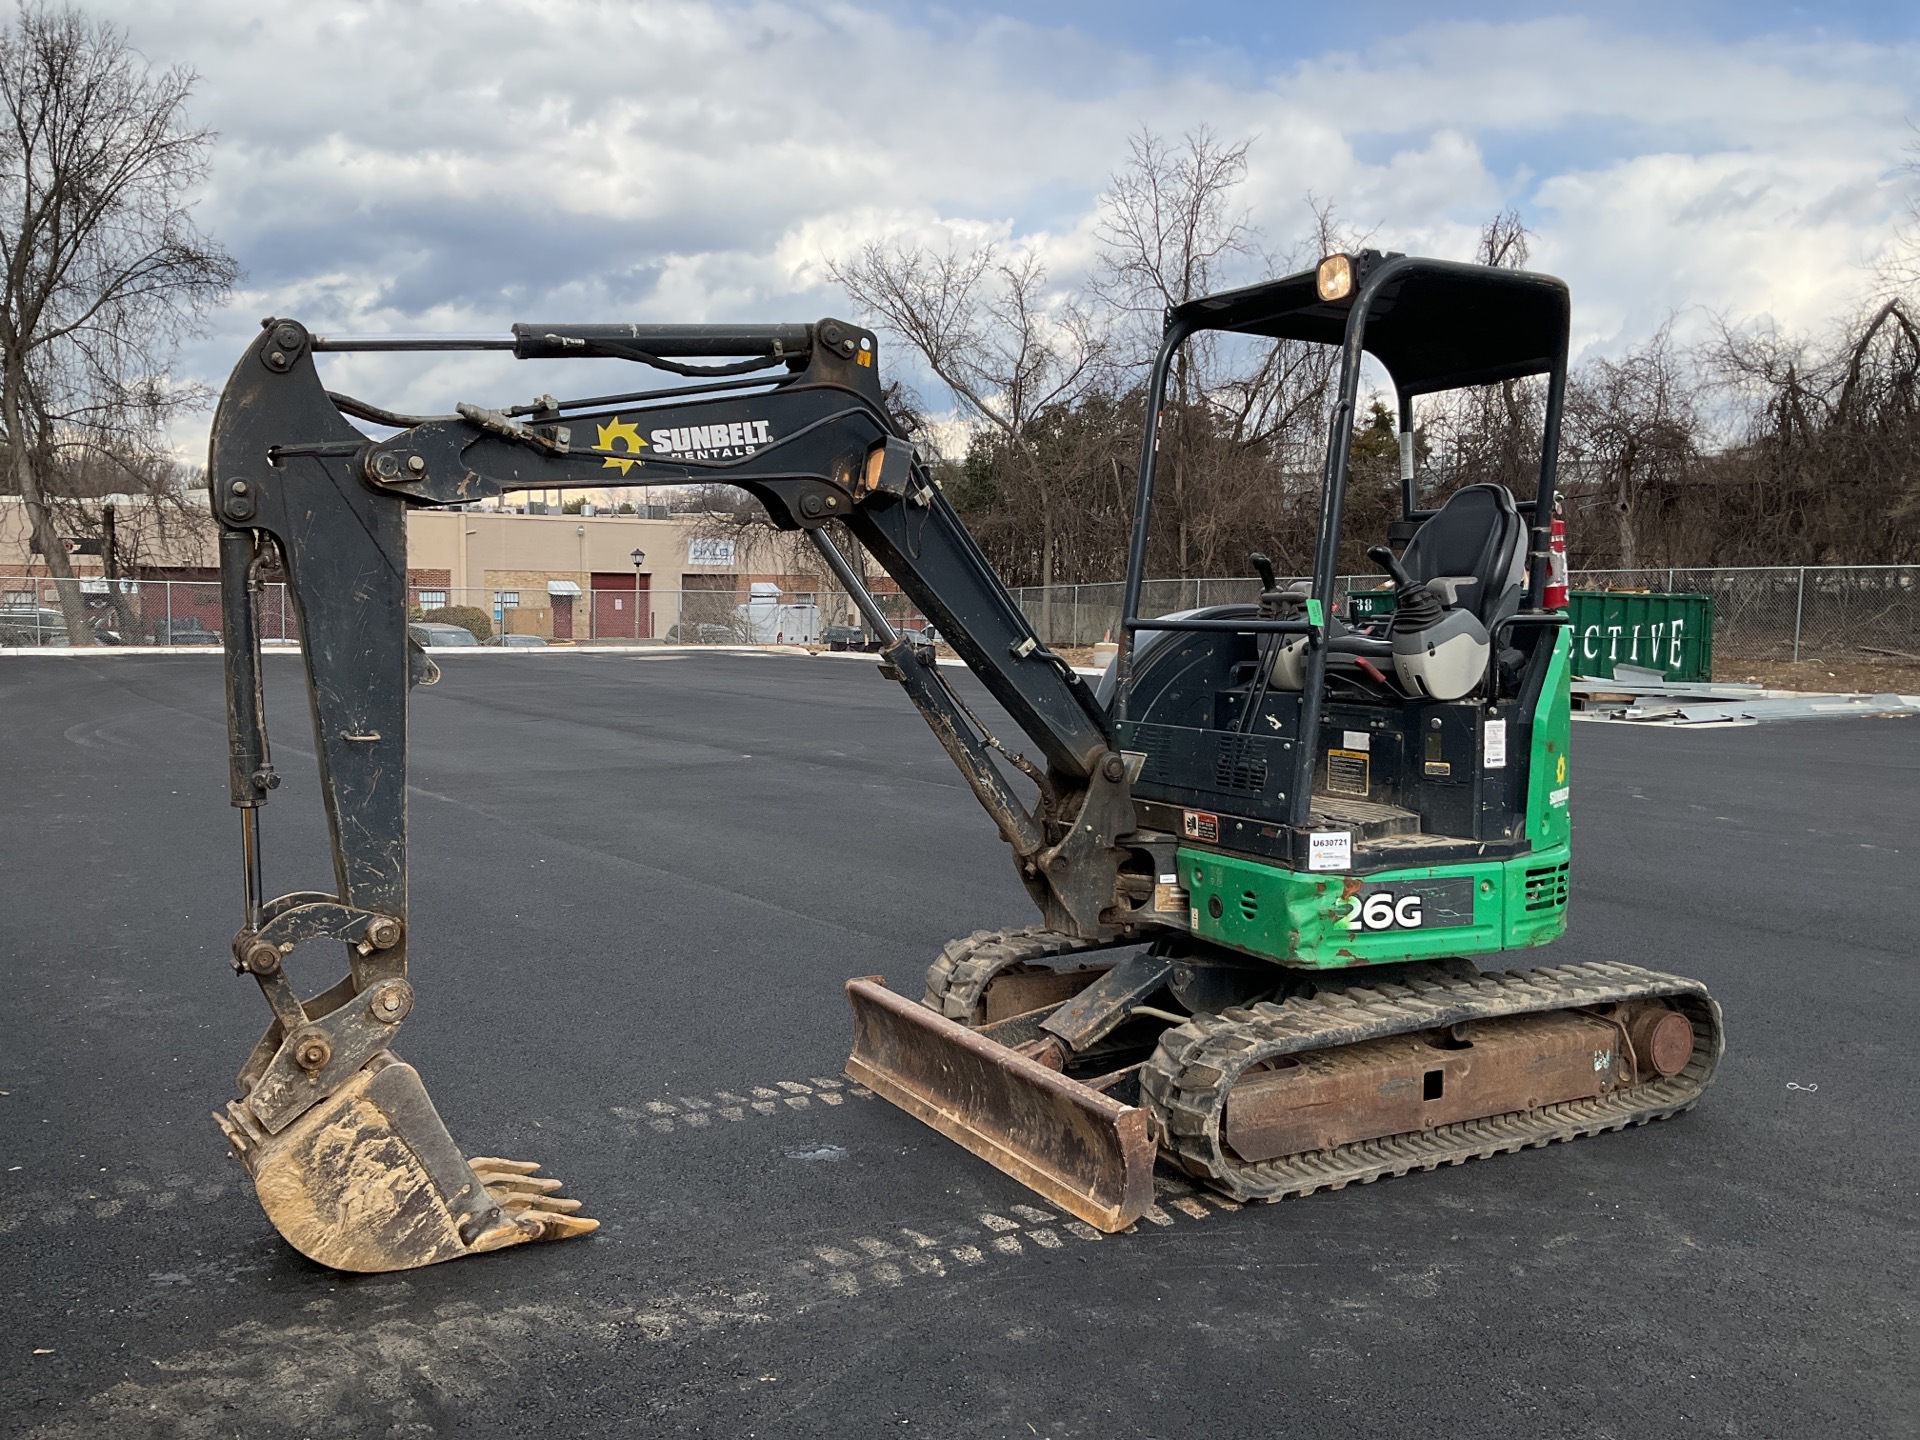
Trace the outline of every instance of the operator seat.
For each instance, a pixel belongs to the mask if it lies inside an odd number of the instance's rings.
[[[1429,583],[1450,609],[1463,609],[1476,616],[1488,631],[1519,609],[1525,589],[1525,526],[1506,487],[1495,483],[1477,483],[1455,492],[1417,531],[1403,555],[1402,564],[1412,580]]]
[[[1436,608],[1442,632],[1478,632],[1454,637],[1471,647],[1454,664],[1458,671],[1441,698],[1458,698],[1479,681],[1495,626],[1518,610],[1525,593],[1526,530],[1508,489],[1496,483],[1477,483],[1455,492],[1419,527],[1400,561],[1407,579],[1423,585],[1440,604]],[[1427,665],[1412,656],[1404,669],[1394,640],[1350,629],[1336,617],[1329,617],[1327,642],[1329,673],[1360,674],[1360,661],[1397,668],[1409,693],[1434,695],[1438,675],[1419,674]],[[1271,684],[1280,691],[1299,691],[1303,686],[1307,653],[1305,638],[1275,645],[1270,664]],[[1153,650],[1177,637],[1178,631],[1144,631],[1136,641],[1134,660],[1136,676]],[[1170,618],[1249,618],[1258,612],[1250,605],[1231,605],[1184,612]],[[1110,664],[1095,689],[1102,704],[1112,703],[1117,666]],[[1433,648],[1403,644],[1400,649]]]
[[[1394,664],[1401,686],[1409,693],[1441,701],[1463,700],[1485,681],[1496,645],[1496,628],[1517,610],[1523,590],[1526,535],[1509,492],[1500,485],[1476,484],[1457,492],[1421,526],[1399,561],[1383,546],[1368,552],[1397,580],[1398,602],[1388,631]]]
[[[1352,630],[1335,617],[1330,618],[1327,640],[1329,673],[1352,674],[1391,662],[1409,694],[1458,699],[1480,681],[1495,626],[1519,609],[1525,588],[1525,527],[1505,486],[1482,482],[1457,491],[1419,527],[1397,567],[1405,603],[1397,612],[1388,638]],[[1273,684],[1284,691],[1303,688],[1308,645],[1302,639],[1278,647],[1272,668]],[[1396,567],[1383,548],[1372,552],[1393,571]],[[1450,660],[1435,659],[1441,644],[1449,641]]]

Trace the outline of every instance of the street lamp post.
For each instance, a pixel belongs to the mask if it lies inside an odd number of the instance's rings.
[[[640,588],[640,576],[646,558],[644,550],[636,548],[629,553],[636,572],[634,625],[636,642],[641,638],[642,620],[642,604]]]

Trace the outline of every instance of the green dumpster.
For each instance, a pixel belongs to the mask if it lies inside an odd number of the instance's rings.
[[[1360,624],[1392,614],[1395,609],[1395,591],[1391,589],[1349,591],[1346,602],[1346,617],[1349,624]]]
[[[1572,591],[1569,607],[1573,636],[1572,674],[1592,678],[1613,678],[1615,665],[1624,664],[1660,671],[1667,680],[1706,680],[1711,679],[1714,602],[1711,596],[1691,593]],[[1349,624],[1361,624],[1393,614],[1396,594],[1391,588],[1349,592],[1346,614]]]
[[[1692,593],[1576,591],[1571,593],[1569,609],[1573,633],[1572,674],[1583,677],[1613,678],[1616,665],[1625,664],[1659,671],[1669,680],[1700,681],[1711,679],[1714,602],[1711,596]]]

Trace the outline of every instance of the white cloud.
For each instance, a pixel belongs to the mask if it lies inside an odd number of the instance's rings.
[[[844,308],[820,262],[874,236],[1012,236],[1037,244],[1063,282],[1089,262],[1095,198],[1141,124],[1174,134],[1206,122],[1227,138],[1257,134],[1245,198],[1278,250],[1305,229],[1309,190],[1389,248],[1463,255],[1486,215],[1517,202],[1536,230],[1535,261],[1573,284],[1579,339],[1604,348],[1632,342],[1674,310],[1764,313],[1791,327],[1814,325],[1846,303],[1893,229],[1920,65],[1915,50],[1777,39],[1730,45],[1623,35],[1584,19],[1428,25],[1355,52],[1308,57],[1264,77],[1171,69],[1081,35],[1000,19],[965,28],[949,17],[917,28],[848,4],[453,0],[321,0],[264,11],[250,0],[99,0],[152,59],[201,71],[195,115],[223,132],[203,220],[247,265],[248,287],[216,335],[188,351],[189,368],[216,382],[262,313],[294,314],[321,328],[501,330],[514,319],[797,319]],[[400,407],[445,409],[454,398],[510,398],[555,384],[552,371],[469,355],[436,364],[362,356],[339,367],[371,396]]]

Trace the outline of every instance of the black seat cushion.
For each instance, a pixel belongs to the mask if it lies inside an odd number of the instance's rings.
[[[1525,582],[1525,527],[1508,490],[1499,484],[1481,483],[1462,488],[1447,499],[1443,506],[1420,526],[1403,556],[1402,564],[1416,582],[1447,577],[1466,577],[1473,583],[1459,588],[1455,605],[1474,614],[1489,628],[1518,609]]]

